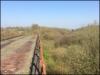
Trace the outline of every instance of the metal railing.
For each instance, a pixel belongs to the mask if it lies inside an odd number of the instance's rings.
[[[43,50],[40,43],[39,35],[37,35],[36,40],[36,42],[33,55],[32,62],[30,69],[30,75],[34,74],[38,75],[39,74],[44,75],[42,74],[46,74],[46,69],[43,58]]]

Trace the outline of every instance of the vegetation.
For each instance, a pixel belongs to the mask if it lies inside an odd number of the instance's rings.
[[[32,27],[20,28],[7,28],[1,29],[1,40],[7,39],[10,38],[21,35],[26,35],[26,36],[30,35],[34,35],[38,31],[39,34],[40,32],[41,41],[44,51],[44,58],[46,66],[47,74],[98,74],[100,73],[99,64],[99,25],[92,24],[85,27],[80,28],[75,30],[62,29],[56,28],[40,27],[36,24],[33,24]]]
[[[22,28],[14,27],[9,27],[5,28],[1,28],[1,41],[4,40],[16,37],[21,36],[23,35],[23,31]]]
[[[42,43],[44,50],[44,56],[47,70],[47,74],[99,74],[99,26],[97,25],[92,25],[85,27],[74,30],[74,31],[69,30],[49,29],[41,29],[40,34],[41,32],[41,37]]]

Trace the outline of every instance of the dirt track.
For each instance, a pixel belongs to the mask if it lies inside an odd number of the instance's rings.
[[[3,74],[8,73],[6,74],[11,74],[15,72],[20,69],[21,69],[21,68],[23,65],[25,58],[25,54],[29,51],[32,44],[31,40],[30,42],[29,40],[26,44],[25,42],[25,46],[24,44],[21,48],[19,48],[14,52],[16,53],[14,53],[7,58],[5,60],[1,61],[1,71]]]
[[[29,56],[29,53],[31,49],[32,45],[32,41],[30,40],[29,40],[26,42],[21,46],[16,49],[5,58],[1,60],[1,74],[14,74],[18,71],[22,69],[25,65],[25,63],[27,59],[27,53]],[[30,60],[29,62],[31,62]],[[31,56],[32,56],[32,55],[31,54]]]

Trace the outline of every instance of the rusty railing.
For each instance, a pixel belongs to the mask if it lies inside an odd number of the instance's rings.
[[[39,74],[43,75],[46,74],[46,68],[44,62],[43,55],[43,51],[42,47],[40,43],[39,35],[37,35],[36,40],[36,42],[33,55],[32,62],[30,69],[30,75],[33,74]]]

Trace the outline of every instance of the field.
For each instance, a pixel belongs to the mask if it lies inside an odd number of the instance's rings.
[[[44,56],[47,70],[47,74],[99,74],[99,26],[94,25],[90,25],[90,26],[83,27],[75,30],[68,30],[70,31],[66,30],[62,29],[63,30],[57,29],[48,29],[46,30],[44,29],[40,31],[41,33],[41,37],[42,43],[44,50]]]
[[[39,33],[40,35],[41,44],[43,48],[43,56],[45,61],[46,67],[46,73],[49,74],[99,74],[100,71],[99,66],[99,25],[95,25],[93,24],[88,26],[79,28],[74,30],[67,29],[53,28],[45,27],[41,27],[37,25],[33,25],[32,27],[26,28],[18,27],[6,28],[2,28],[1,31],[1,72],[3,73],[7,73],[24,74],[28,74],[29,72],[29,67],[31,63],[33,54],[33,50],[35,42],[34,43],[36,33]]]

